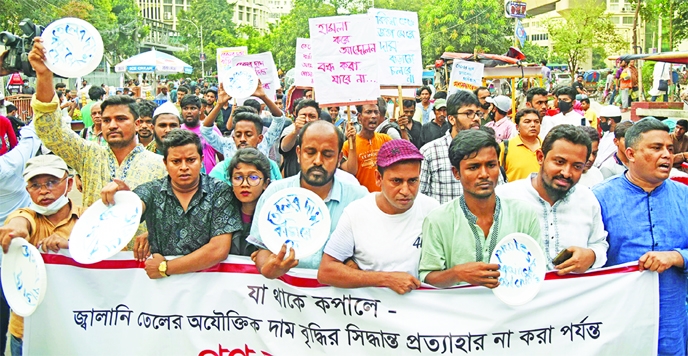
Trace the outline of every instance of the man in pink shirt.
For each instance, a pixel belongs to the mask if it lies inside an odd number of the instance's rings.
[[[201,101],[199,97],[195,95],[185,95],[181,102],[183,122],[185,123],[180,127],[182,129],[190,131],[198,135],[201,140],[203,148],[203,168],[205,173],[208,174],[214,167],[218,161],[222,161],[224,159],[221,154],[214,149],[206,142],[201,133],[200,126]],[[220,136],[222,135],[218,128],[214,125],[214,129]],[[216,156],[219,158],[216,161]]]
[[[499,95],[493,98],[489,97],[485,100],[493,105],[493,112],[489,115],[494,115],[494,120],[487,123],[484,125],[495,130],[495,137],[498,143],[502,141],[518,135],[518,133],[515,125],[507,115],[511,109],[512,100],[505,95]]]

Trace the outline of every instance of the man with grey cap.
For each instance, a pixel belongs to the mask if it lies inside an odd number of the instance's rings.
[[[433,119],[422,125],[420,137],[420,147],[445,135],[447,131],[452,127],[447,120],[447,103],[445,99],[437,99],[433,105],[433,109],[434,115]]]
[[[162,141],[172,129],[179,128],[182,123],[177,106],[169,101],[157,107],[154,112],[152,122],[153,126],[154,140],[149,143],[145,148],[149,151],[162,155]]]
[[[39,247],[44,252],[68,248],[68,239],[75,224],[85,209],[81,206],[77,206],[66,196],[72,187],[73,181],[69,175],[67,165],[60,157],[53,155],[45,155],[28,159],[22,176],[27,183],[26,188],[31,198],[31,202],[28,207],[19,209],[9,214],[4,226],[0,228],[0,242],[5,254],[13,238],[24,238],[30,243]],[[23,318],[11,312],[9,330],[11,337],[11,344],[12,354],[21,355],[23,332]]]
[[[383,144],[378,153],[377,169],[375,173],[377,185],[381,188],[381,192],[373,192],[351,203],[345,208],[341,217],[324,250],[318,273],[318,280],[322,283],[342,288],[353,288],[379,286],[387,287],[400,294],[404,294],[419,287],[418,266],[420,255],[422,223],[429,212],[440,205],[436,200],[419,192],[421,161],[425,158],[410,140],[393,140]],[[345,263],[349,258],[356,265]]]
[[[512,105],[512,100],[506,96],[502,95],[499,95],[495,97],[486,97],[486,102],[493,104],[492,112],[488,114],[493,120],[488,122],[484,125],[495,130],[495,137],[498,143],[519,135],[515,125],[507,115],[511,109]]]

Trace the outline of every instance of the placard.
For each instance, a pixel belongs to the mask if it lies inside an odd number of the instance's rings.
[[[218,73],[218,78],[224,78],[229,70],[233,67],[233,61],[234,57],[247,55],[248,51],[246,46],[238,46],[240,47],[217,48],[217,54],[216,58]]]
[[[341,289],[323,286],[317,282],[315,270],[294,269],[280,279],[270,280],[259,274],[249,258],[232,256],[225,262],[205,272],[173,276],[152,281],[129,252],[91,266],[80,266],[66,255],[58,254],[43,255],[51,285],[43,302],[30,317],[25,319],[23,346],[26,355],[197,355],[202,356],[331,355],[557,355],[654,355],[657,350],[659,310],[658,274],[650,271],[638,272],[637,266],[612,268],[585,274],[561,277],[549,272],[539,295],[524,306],[512,307],[500,302],[488,288],[469,286],[442,290],[420,289],[401,296],[386,288]]]
[[[273,57],[271,52],[263,52],[263,53],[241,56],[235,56],[232,60],[233,65],[250,67],[254,69],[263,86],[263,88],[267,96],[273,100],[275,100],[276,89],[279,87],[277,72]]]
[[[379,73],[379,85],[406,86],[414,86],[418,87],[422,85],[422,60],[420,38],[417,12],[379,9],[372,8],[367,11],[376,25],[376,35],[378,43]]]
[[[304,38],[297,38],[296,45],[294,85],[299,88],[313,88],[313,66],[312,61],[311,40]]]
[[[473,91],[482,85],[482,80],[484,69],[484,64],[478,62],[474,62],[459,60],[454,60],[452,66],[452,70],[450,78],[450,83],[448,91],[450,95],[460,89]]]
[[[378,79],[378,44],[375,37],[370,35],[376,32],[375,24],[369,15],[365,14],[357,15],[315,18],[309,19],[310,33],[312,48],[312,58],[314,73],[314,86],[319,104],[327,106],[339,106],[354,105],[366,103],[375,103],[380,91]]]

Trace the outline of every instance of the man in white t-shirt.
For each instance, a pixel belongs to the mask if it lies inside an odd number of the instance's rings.
[[[387,287],[400,294],[404,294],[419,287],[418,272],[422,239],[421,234],[423,221],[429,212],[440,205],[437,201],[419,192],[419,186],[421,162],[424,158],[420,151],[408,140],[393,140],[383,144],[378,153],[377,185],[381,187],[381,192],[374,192],[350,204],[344,211],[324,250],[318,273],[319,282],[341,288],[353,288],[378,286]]]
[[[558,100],[558,108],[560,109],[560,113],[554,116],[552,116],[550,120],[542,120],[540,136],[543,140],[549,131],[554,127],[559,125],[566,124],[577,126],[589,126],[587,119],[573,109],[575,103],[576,91],[571,87],[566,86],[558,89],[555,94]]]

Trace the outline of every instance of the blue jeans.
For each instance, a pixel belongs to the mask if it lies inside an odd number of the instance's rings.
[[[664,94],[663,96],[663,100],[664,102],[668,102],[668,94]],[[658,96],[652,96],[651,98],[651,102],[656,102]]]
[[[14,356],[22,356],[23,341],[15,336],[11,335],[10,338],[10,343],[11,355]]]
[[[611,94],[609,98],[609,105],[614,105],[614,100],[617,94],[617,91],[618,90],[614,89]]]

